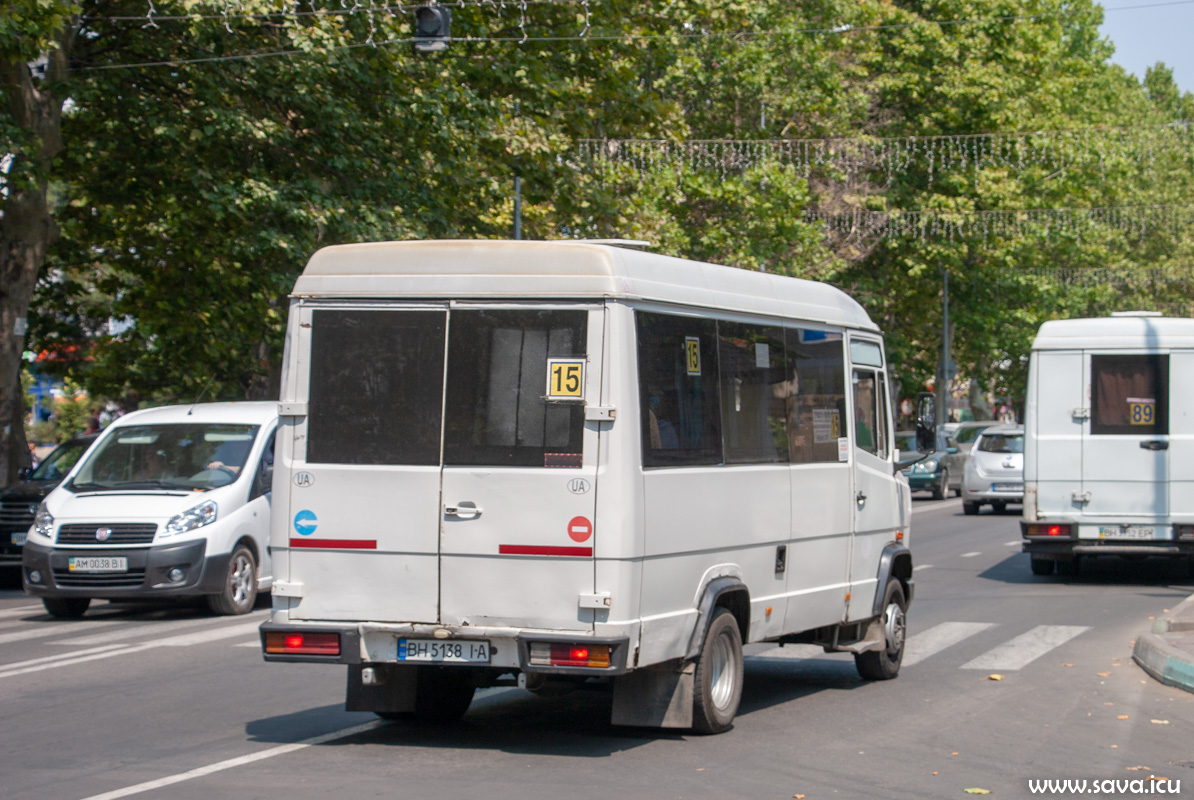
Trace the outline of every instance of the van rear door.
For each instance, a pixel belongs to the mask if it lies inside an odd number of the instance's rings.
[[[591,630],[595,611],[580,606],[580,596],[594,592],[595,504],[597,484],[598,424],[585,421],[585,406],[599,404],[603,316],[600,306],[479,306],[452,305],[447,360],[441,538],[441,621],[453,625],[504,625],[564,630]]]
[[[1082,497],[1085,515],[1093,522],[1106,521],[1113,524],[1082,529],[1083,538],[1154,538],[1153,523],[1164,519],[1169,514],[1169,357],[1168,353],[1118,352],[1091,352],[1086,362],[1089,411],[1082,454],[1083,468]]]

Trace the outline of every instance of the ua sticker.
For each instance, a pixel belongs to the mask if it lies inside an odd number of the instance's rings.
[[[297,533],[304,536],[310,535],[315,532],[317,525],[317,518],[314,512],[307,510],[301,510],[295,515],[294,522],[294,527]]]

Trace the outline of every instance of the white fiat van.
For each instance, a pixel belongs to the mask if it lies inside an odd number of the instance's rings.
[[[730,725],[741,699],[744,642],[812,643],[854,653],[859,671],[871,680],[896,677],[904,650],[905,611],[913,593],[908,482],[897,474],[882,336],[857,302],[828,285],[584,242],[431,241],[334,246],[315,253],[294,288],[286,344],[275,484],[273,613],[261,629],[265,660],[347,664],[349,710],[448,718],[465,713],[476,687],[608,679],[613,683],[614,723],[721,731]]]
[[[92,598],[127,599],[204,595],[217,614],[242,614],[252,610],[259,590],[270,588],[272,571],[268,538],[277,402],[238,402],[159,407],[130,413],[114,421],[38,508],[23,551],[22,572],[25,592],[41,598],[50,615],[75,618],[85,613]]]
[[[1194,557],[1194,319],[1165,318],[1152,313],[1127,313],[1106,318],[1053,321],[1042,324],[1031,350],[1025,420],[1023,547],[1030,555],[1032,572],[1038,575],[1073,574],[1082,558],[1101,556],[1157,556],[1188,559]]]

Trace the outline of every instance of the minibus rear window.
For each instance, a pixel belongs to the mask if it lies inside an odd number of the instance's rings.
[[[583,394],[574,402],[549,402],[546,396],[549,358],[585,357],[588,310],[452,310],[450,325],[444,434],[444,464],[453,465],[552,467],[582,467],[584,414]]]
[[[1137,436],[1164,435],[1168,433],[1168,355],[1160,354],[1091,355],[1091,396],[1092,408],[1091,433],[1097,435],[1133,435]]]

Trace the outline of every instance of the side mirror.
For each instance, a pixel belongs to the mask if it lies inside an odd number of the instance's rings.
[[[935,395],[931,392],[919,392],[916,399],[916,439],[918,452],[930,453],[936,450],[936,423],[935,414],[936,410]]]
[[[31,475],[33,471],[33,467],[22,467],[18,469],[18,478],[23,480],[27,479]]]

